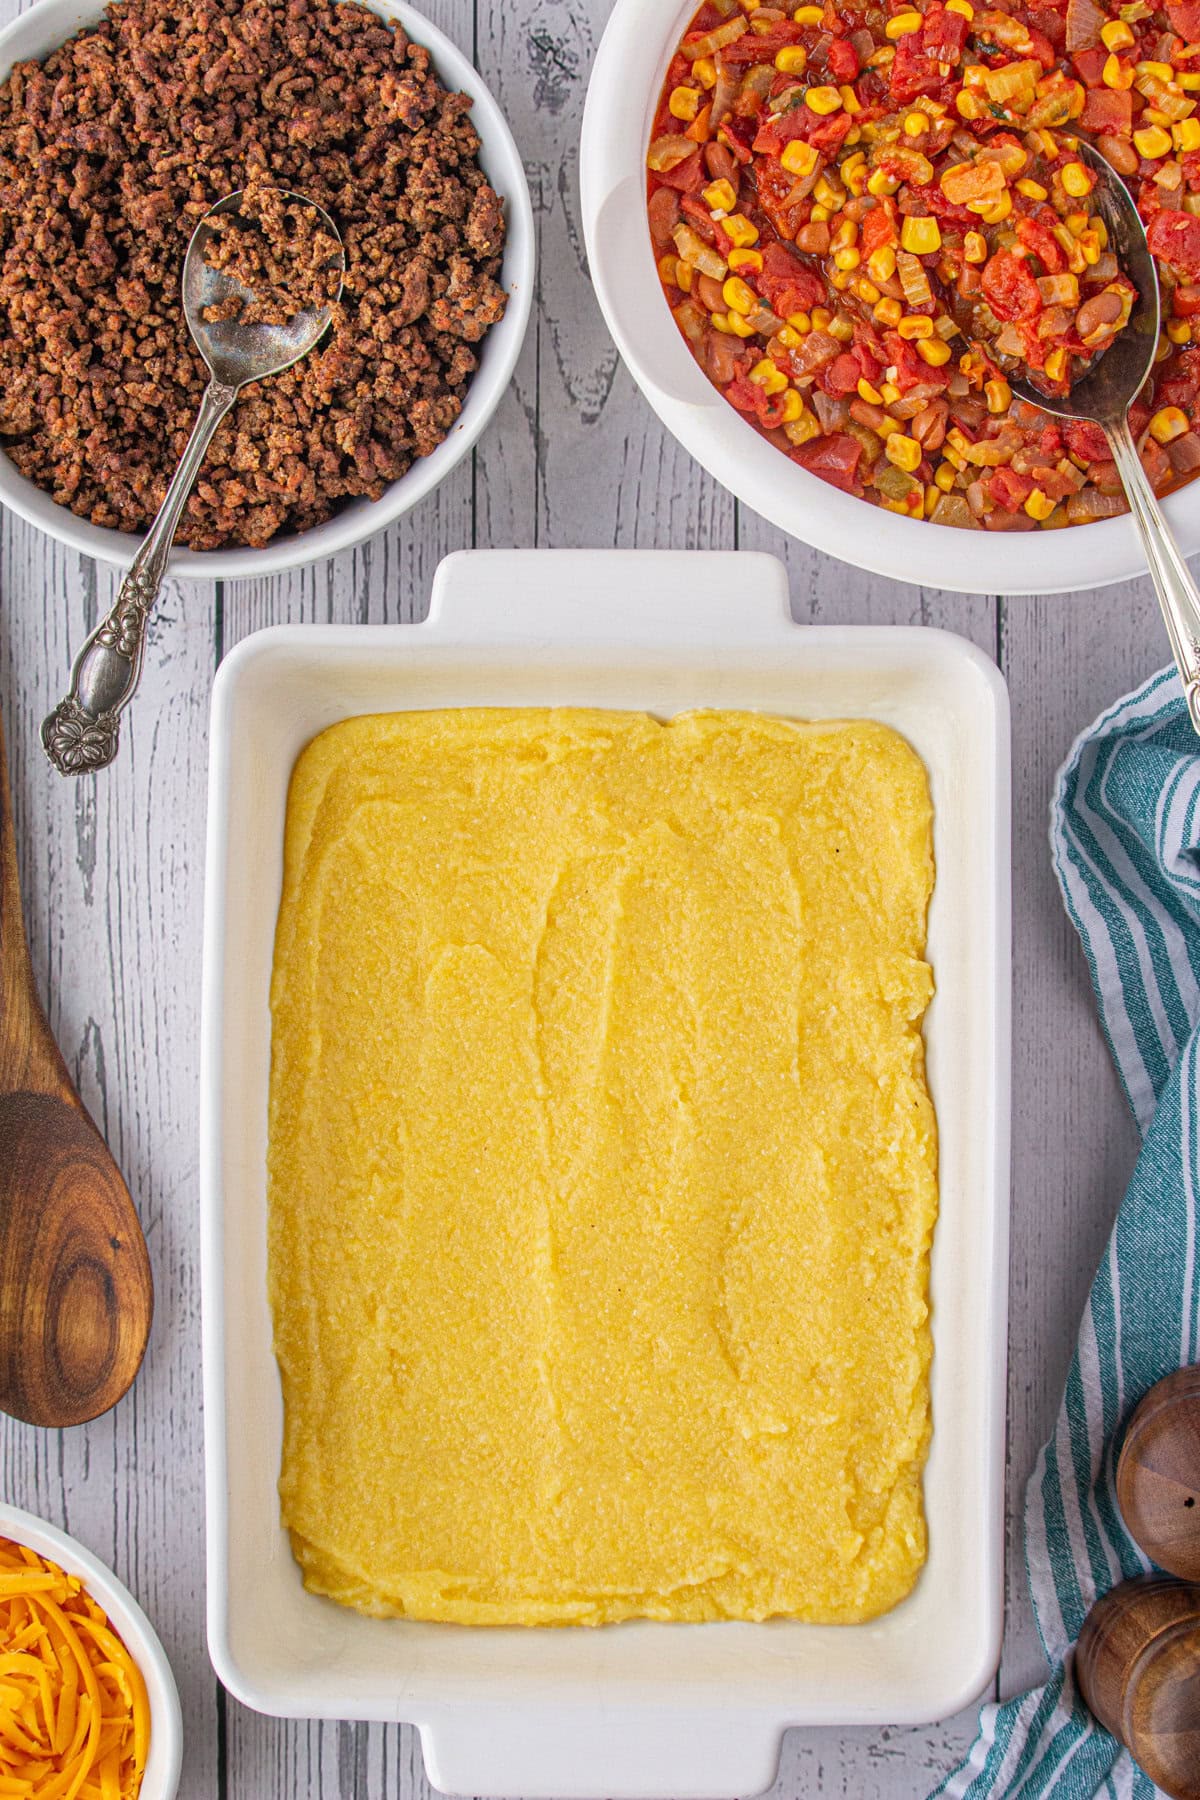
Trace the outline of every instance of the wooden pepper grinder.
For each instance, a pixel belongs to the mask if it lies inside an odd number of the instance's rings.
[[[1095,1716],[1127,1749],[1150,1779],[1174,1800],[1200,1800],[1200,1369],[1190,1367],[1162,1381],[1142,1400],[1130,1423],[1117,1472],[1117,1497],[1127,1529],[1148,1557],[1171,1575],[1141,1577],[1123,1583],[1100,1599],[1087,1617],[1076,1649],[1075,1674],[1082,1697]]]

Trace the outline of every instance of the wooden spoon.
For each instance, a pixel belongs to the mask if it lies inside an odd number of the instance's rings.
[[[3,733],[0,727],[0,1409],[30,1423],[51,1428],[80,1423],[107,1411],[126,1393],[142,1361],[153,1314],[152,1282],[145,1241],[127,1188],[103,1139],[82,1106],[37,998],[23,926]]]

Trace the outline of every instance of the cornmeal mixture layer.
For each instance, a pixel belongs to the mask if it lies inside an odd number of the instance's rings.
[[[357,718],[325,731],[302,754],[292,779],[274,973],[270,1148],[270,1285],[285,1404],[281,1507],[308,1588],[369,1613],[474,1623],[600,1623],[628,1618],[860,1621],[890,1608],[910,1590],[926,1554],[920,1478],[929,1434],[927,1260],[937,1203],[935,1121],[924,1079],[921,1021],[933,984],[922,952],[933,875],[930,802],[923,764],[900,736],[875,723],[797,724],[745,713],[694,713],[663,724],[643,715],[574,710],[465,710]]]

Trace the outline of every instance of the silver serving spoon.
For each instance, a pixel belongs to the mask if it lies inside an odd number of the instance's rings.
[[[282,324],[205,322],[204,311],[233,296],[249,302],[255,295],[233,277],[208,266],[204,258],[214,216],[239,210],[245,191],[225,196],[200,219],[190,239],[182,274],[183,305],[188,327],[211,374],[189,441],[158,513],[125,578],[112,610],[88,638],[74,664],[69,692],[44,721],[40,733],[47,755],[61,774],[79,774],[107,766],[117,753],[121,713],[132,699],[140,677],[149,612],[158,595],[178,521],[213,436],[244,385],[284,371],[311,350],[330,323],[332,303],[299,312]],[[344,269],[344,253],[336,226],[324,210],[303,196],[288,193],[287,201],[310,209],[319,225],[338,244],[338,298]]]
[[[1076,152],[1099,176],[1091,197],[1109,233],[1109,243],[1119,265],[1138,290],[1140,301],[1126,326],[1088,372],[1074,384],[1068,397],[1048,398],[1028,382],[1008,375],[1014,393],[1051,415],[1094,422],[1103,428],[1141,536],[1194,728],[1200,734],[1200,591],[1177,547],[1138,454],[1128,419],[1128,409],[1150,375],[1159,341],[1160,311],[1157,275],[1142,221],[1127,186],[1105,158],[1081,138]]]

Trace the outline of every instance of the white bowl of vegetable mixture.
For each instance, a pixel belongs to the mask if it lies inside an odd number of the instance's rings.
[[[656,414],[697,461],[756,512],[801,540],[869,571],[927,586],[972,592],[1031,593],[1097,587],[1138,575],[1146,568],[1135,527],[1128,514],[1058,530],[994,531],[960,530],[898,515],[823,481],[784,454],[732,406],[699,366],[673,317],[659,275],[647,217],[647,148],[655,129],[660,92],[676,48],[696,13],[696,0],[617,0],[591,75],[584,121],[581,157],[582,211],[591,274],[602,310],[621,355]],[[1185,555],[1200,551],[1200,488],[1186,486],[1167,497],[1166,511]]]

